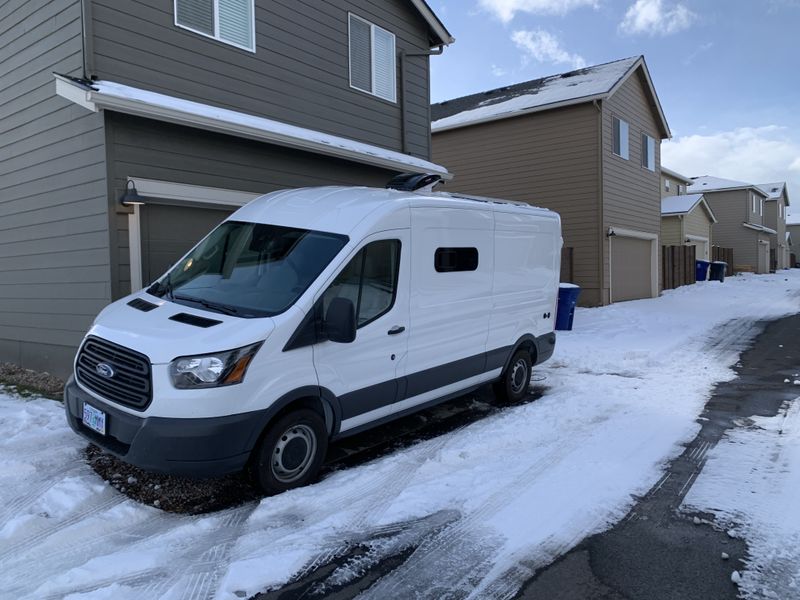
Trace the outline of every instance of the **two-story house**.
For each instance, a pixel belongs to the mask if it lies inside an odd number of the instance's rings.
[[[661,166],[661,173],[661,245],[666,246],[694,246],[696,259],[711,260],[713,226],[717,219],[702,193],[687,194],[687,189],[693,182],[690,178]]]
[[[60,374],[68,373],[75,349],[100,308],[152,281],[222,219],[251,198],[281,188],[328,184],[382,186],[398,172],[431,172],[449,176],[445,168],[430,162],[429,57],[454,40],[424,0],[238,0],[232,3],[221,0],[6,0],[0,11],[0,359]]]
[[[659,239],[661,222],[660,165],[660,142],[671,135],[643,57],[634,57],[441,102],[432,106],[433,160],[447,164],[456,177],[451,187],[459,191],[523,201],[555,210],[561,215],[565,248],[562,263],[571,260],[569,269],[562,268],[562,279],[569,278],[581,287],[581,304],[590,306],[631,299],[654,297],[659,293]]]
[[[771,270],[790,268],[790,249],[787,239],[786,216],[786,210],[789,204],[786,182],[776,182],[774,183],[766,183],[757,185],[767,194],[765,206],[765,219],[764,224],[768,227],[775,230],[776,234],[770,238],[770,266]]]
[[[734,262],[733,270],[760,273],[768,273],[770,269],[769,261],[770,237],[776,235],[776,231],[765,224],[765,202],[768,196],[760,187],[748,183],[709,176],[693,177],[694,182],[688,189],[688,193],[693,194],[698,193],[703,194],[717,219],[714,229],[714,241],[719,246],[733,249]]]

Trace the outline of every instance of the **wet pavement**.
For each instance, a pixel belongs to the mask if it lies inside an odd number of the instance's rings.
[[[737,598],[738,589],[731,580],[732,571],[742,569],[747,550],[743,541],[729,537],[726,532],[713,527],[713,515],[678,512],[681,502],[704,465],[706,456],[728,430],[754,416],[775,416],[784,402],[797,398],[797,389],[784,383],[784,378],[792,379],[800,364],[800,349],[797,342],[800,331],[800,316],[793,316],[769,323],[752,324],[763,331],[742,355],[736,367],[738,378],[718,385],[700,417],[701,431],[680,456],[672,462],[663,477],[620,523],[608,531],[588,538],[554,563],[538,572],[520,591],[516,598],[551,600],[717,600]],[[721,343],[732,344],[731,350],[737,350],[734,336],[723,336]],[[742,329],[741,338],[747,337]]]

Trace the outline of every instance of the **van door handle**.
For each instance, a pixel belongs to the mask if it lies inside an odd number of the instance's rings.
[[[399,334],[405,331],[405,327],[401,326],[394,326],[388,331],[388,335],[394,335]]]

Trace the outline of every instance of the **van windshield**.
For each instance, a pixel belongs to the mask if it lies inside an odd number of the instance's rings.
[[[347,236],[282,226],[231,221],[226,221],[214,230],[164,276],[146,291],[152,294],[183,304],[203,307],[213,311],[248,318],[274,316],[288,309],[328,265],[349,240]]]

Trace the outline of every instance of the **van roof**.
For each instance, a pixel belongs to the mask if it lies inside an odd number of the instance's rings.
[[[410,206],[431,206],[471,208],[486,210],[520,211],[554,217],[557,213],[521,202],[514,202],[477,196],[443,192],[412,192],[378,188],[342,186],[325,186],[276,191],[257,198],[237,211],[232,218],[238,220],[292,224],[309,229],[348,234],[369,215],[377,211],[385,214]]]

